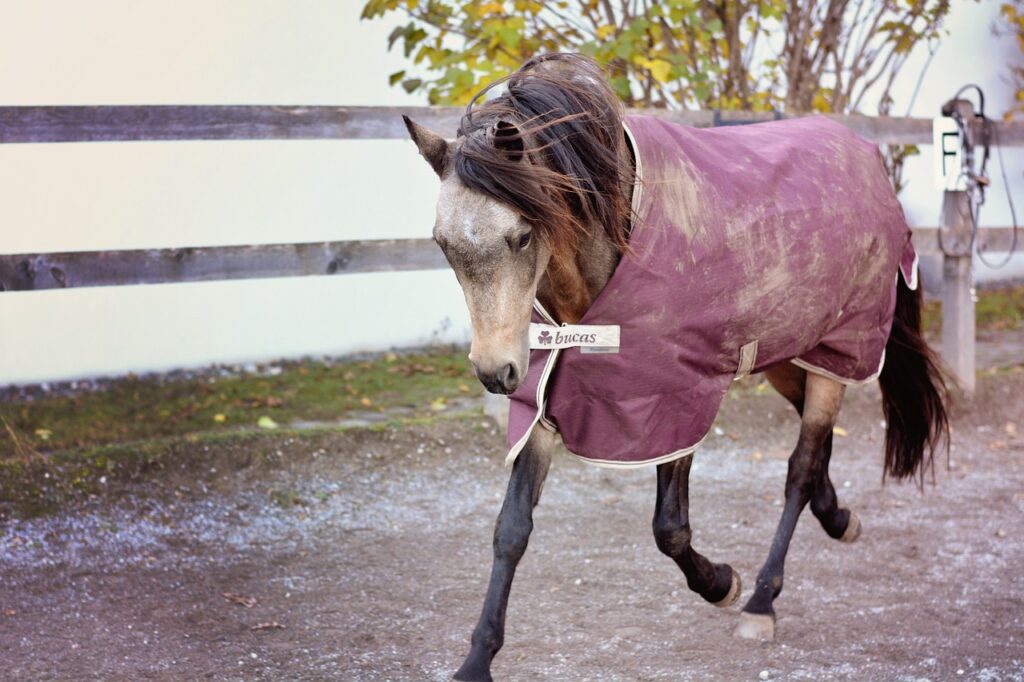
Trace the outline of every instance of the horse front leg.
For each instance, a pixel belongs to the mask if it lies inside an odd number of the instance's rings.
[[[493,541],[494,557],[490,579],[480,618],[471,638],[471,649],[466,659],[454,676],[458,680],[491,680],[490,664],[503,644],[506,610],[511,586],[516,568],[526,549],[533,525],[532,512],[539,499],[557,439],[555,435],[538,425],[534,427],[528,442],[515,461],[502,507],[496,522]]]
[[[782,591],[785,557],[799,517],[805,506],[818,494],[827,461],[827,449],[845,389],[842,383],[808,372],[801,414],[801,430],[797,446],[790,457],[785,492],[785,506],[767,560],[758,575],[754,593],[743,608],[740,622],[735,632],[737,637],[748,639],[771,639],[774,635],[775,614],[772,602]],[[830,506],[837,509],[833,491]]]
[[[685,575],[689,588],[707,601],[719,607],[729,606],[737,600],[742,590],[739,575],[727,564],[714,564],[691,547],[692,535],[688,519],[688,479],[693,456],[688,456],[657,467],[657,500],[652,525],[656,543],[660,550],[675,561]]]

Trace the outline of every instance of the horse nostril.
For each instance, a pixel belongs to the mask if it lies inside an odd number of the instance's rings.
[[[506,390],[511,390],[517,385],[518,373],[516,366],[512,363],[507,363],[503,369],[499,378]]]

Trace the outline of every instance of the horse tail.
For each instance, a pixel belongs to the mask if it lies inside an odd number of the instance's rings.
[[[913,290],[908,287],[901,276],[897,276],[897,292],[893,324],[886,347],[886,359],[879,377],[886,423],[885,454],[883,479],[887,474],[899,479],[919,477],[922,484],[926,468],[934,470],[934,451],[943,440],[948,456],[949,442],[949,424],[947,408],[948,393],[940,368],[940,361],[924,339],[921,326],[922,295],[920,286]]]

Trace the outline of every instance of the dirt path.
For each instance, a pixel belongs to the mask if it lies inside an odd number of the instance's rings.
[[[226,471],[230,444],[209,447],[209,468],[172,474],[167,482],[48,519],[14,523],[0,530],[0,677],[6,679],[447,679],[465,655],[490,565],[490,533],[507,475],[500,462],[501,439],[487,420],[463,419],[395,431],[364,431],[271,441],[273,464]],[[654,546],[649,522],[654,496],[653,470],[610,472],[559,458],[535,518],[537,528],[513,589],[505,647],[494,663],[495,677],[507,679],[687,679],[1024,680],[1024,372],[987,377],[971,411],[958,415],[951,471],[939,466],[937,485],[921,495],[913,486],[880,485],[881,420],[873,388],[853,391],[840,419],[849,436],[836,439],[833,473],[842,501],[858,511],[866,529],[858,544],[844,546],[828,539],[808,513],[798,528],[790,553],[775,643],[752,644],[732,639],[738,609],[716,610],[688,591],[681,573]],[[692,520],[697,546],[715,560],[731,562],[744,577],[746,598],[780,513],[786,456],[796,436],[796,422],[780,398],[748,390],[725,404],[718,435],[697,456],[693,476]],[[257,598],[253,609],[225,601],[225,591]],[[284,629],[250,630],[259,623],[279,623]]]

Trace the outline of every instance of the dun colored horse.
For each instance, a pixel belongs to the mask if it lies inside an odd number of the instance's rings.
[[[690,588],[715,606],[729,606],[741,595],[740,577],[728,564],[711,562],[692,547],[688,513],[688,477],[692,458],[733,379],[758,371],[793,405],[801,420],[799,439],[790,458],[782,518],[735,632],[740,638],[772,638],[775,626],[774,600],[782,591],[784,559],[799,516],[808,504],[828,536],[853,543],[862,531],[857,515],[840,505],[828,472],[834,426],[847,384],[879,379],[887,424],[884,471],[895,478],[922,477],[940,440],[948,437],[945,390],[936,360],[921,335],[915,256],[903,215],[887,180],[877,148],[830,121],[816,117],[725,129],[695,130],[648,117],[625,117],[601,70],[579,55],[548,55],[530,60],[511,76],[490,86],[469,105],[453,143],[406,119],[411,137],[441,179],[434,236],[463,288],[474,329],[469,359],[487,391],[513,395],[509,439],[513,469],[494,533],[494,561],[481,616],[457,680],[490,679],[490,664],[503,643],[506,608],[513,576],[533,528],[532,515],[557,445],[590,462],[610,466],[657,465],[657,489],[653,528],[657,547],[679,565]]]

